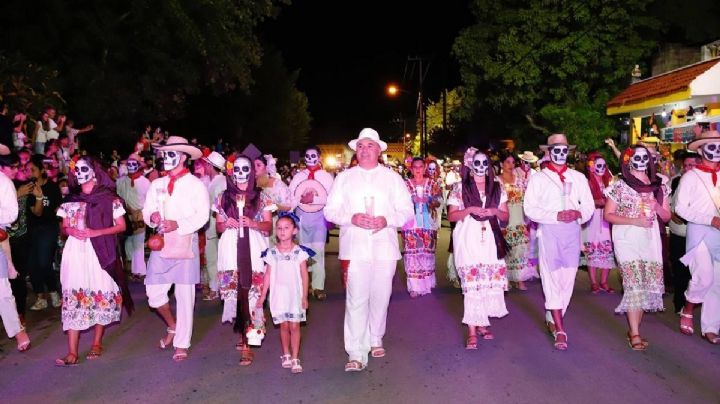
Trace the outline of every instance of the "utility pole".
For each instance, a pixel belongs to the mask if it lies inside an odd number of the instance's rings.
[[[408,62],[417,62],[419,67],[418,72],[418,81],[419,85],[418,94],[418,103],[417,107],[420,120],[421,153],[423,157],[428,157],[427,122],[426,116],[427,106],[424,93],[424,79],[428,69],[429,69],[429,64],[424,66],[425,58],[420,56],[408,56]]]

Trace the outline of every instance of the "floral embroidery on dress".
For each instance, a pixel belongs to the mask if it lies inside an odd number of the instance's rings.
[[[122,294],[118,292],[89,291],[81,288],[79,289],[63,290],[62,315],[62,321],[66,328],[73,329],[86,329],[96,324],[107,325],[120,320],[122,304]]]
[[[620,305],[616,308],[615,312],[622,313],[633,309],[653,312],[664,310],[662,295],[664,293],[663,274],[663,267],[661,262],[657,262],[642,260],[625,262],[620,263],[620,270],[622,275],[623,283],[624,295]]]
[[[498,288],[503,290],[507,290],[508,286],[506,275],[506,267],[505,263],[489,264],[477,264],[469,266],[460,266],[456,268],[462,281],[462,290],[464,294],[475,291]]]
[[[604,240],[597,242],[587,242],[583,243],[583,248],[586,260],[589,266],[601,268],[611,268],[615,266],[614,254],[612,241],[608,240]]]

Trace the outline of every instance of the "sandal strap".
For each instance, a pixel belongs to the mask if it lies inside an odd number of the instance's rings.
[[[679,314],[681,317],[690,319],[694,318],[693,314],[687,314],[682,311],[680,311]]]
[[[168,327],[166,330],[167,333],[170,334],[176,334],[176,330],[174,329],[172,329]]]

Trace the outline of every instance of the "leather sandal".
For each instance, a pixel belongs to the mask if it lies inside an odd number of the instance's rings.
[[[639,334],[637,335],[631,335],[629,340],[628,343],[632,350],[637,351],[643,351],[647,349],[647,345],[646,344],[640,336]],[[632,341],[637,339],[639,341],[634,343]]]
[[[373,358],[381,358],[385,356],[386,354],[386,352],[384,348],[382,347],[371,347],[370,353]]]
[[[73,354],[69,354],[65,356],[67,357],[56,359],[55,362],[55,366],[62,367],[73,367],[78,365],[78,359],[77,355]]]
[[[642,343],[643,343],[646,348],[650,345],[649,344],[648,340],[641,338]],[[629,331],[627,334],[627,341],[630,342],[631,342],[633,337],[631,335]]]
[[[471,335],[467,338],[466,343],[466,347],[465,345],[466,350],[477,350],[478,346],[478,339],[477,335]]]
[[[478,330],[480,337],[482,337],[483,340],[492,340],[494,339],[494,335],[492,333],[489,329],[485,328],[486,329],[480,329]]]
[[[176,348],[175,352],[172,358],[175,362],[180,362],[186,360],[188,357],[188,350],[186,349],[180,348]]]
[[[554,347],[558,350],[563,351],[567,350],[568,346],[567,341],[568,340],[567,335],[564,331],[557,331],[555,332],[555,336]],[[561,335],[565,336],[565,341],[558,341],[558,336]]]
[[[292,359],[291,362],[292,362],[291,369],[291,373],[295,374],[300,373],[302,373],[303,369],[300,363],[300,360],[298,359]]]
[[[241,350],[241,354],[240,363],[239,361],[240,366],[248,366],[252,364],[254,358],[254,354],[251,350],[249,346],[245,345]]]
[[[175,330],[168,327],[166,330],[167,334],[164,338],[160,339],[159,346],[160,349],[164,350],[170,346],[170,344],[173,340],[176,333],[176,331]],[[165,341],[167,338],[167,336],[172,336],[172,337],[169,342],[166,343]]]
[[[87,360],[92,360],[97,359],[102,356],[103,351],[103,347],[100,345],[92,345],[92,346],[86,357]]]
[[[591,293],[596,294],[598,294],[600,291],[601,290],[598,284],[592,284],[591,287]]]
[[[602,283],[600,286],[600,289],[605,292],[611,294],[615,294],[616,292],[613,288],[609,287],[610,286],[606,283]]]
[[[345,366],[345,372],[359,372],[365,369],[365,367],[360,361],[356,360],[352,360],[348,362],[347,362]]]
[[[692,324],[690,326],[682,324],[682,322],[683,318],[688,319],[690,319],[692,323],[692,319],[694,318],[692,314],[687,314],[685,313],[681,310],[679,314],[681,318],[680,321],[680,326],[679,326],[681,333],[685,334],[686,335],[691,336],[694,334],[694,330],[692,326]]]
[[[280,357],[281,359],[281,364],[282,368],[286,368],[287,369],[292,368],[292,364],[291,355],[287,354],[285,354]]]

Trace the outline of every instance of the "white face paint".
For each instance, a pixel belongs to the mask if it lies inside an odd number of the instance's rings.
[[[251,163],[249,159],[243,158],[239,158],[234,162],[233,167],[233,177],[236,183],[240,184],[248,182],[251,169]]]
[[[488,170],[489,166],[489,162],[487,156],[482,153],[478,153],[473,157],[472,168],[474,176],[485,176]]]
[[[319,165],[319,153],[317,150],[313,149],[308,149],[305,154],[305,162],[307,167],[315,167],[318,163]]]
[[[635,170],[642,171],[646,170],[648,166],[650,161],[650,157],[647,151],[642,148],[634,149],[634,153],[631,159],[631,167]]]
[[[130,174],[134,174],[135,173],[139,170],[140,166],[138,161],[130,159],[131,160],[127,160],[126,164],[128,173]]]
[[[161,151],[161,156],[163,159],[163,166],[165,171],[170,171],[176,168],[180,164],[180,160],[181,152],[175,151]]]
[[[90,167],[86,161],[81,159],[76,162],[75,167],[75,174],[78,184],[82,185],[90,181],[95,178],[95,174],[94,170]]]
[[[602,158],[597,158],[595,161],[594,168],[595,174],[599,176],[603,176],[605,173],[607,169],[606,161]]]
[[[434,177],[437,171],[437,167],[435,163],[434,162],[430,162],[427,169],[429,175],[432,177]]]
[[[714,163],[716,162],[720,162],[720,142],[710,142],[702,145],[702,153],[704,158],[709,161]]]
[[[569,153],[569,149],[567,145],[557,145],[549,147],[550,154],[550,158],[552,162],[558,165],[565,165],[567,161],[567,157]]]

